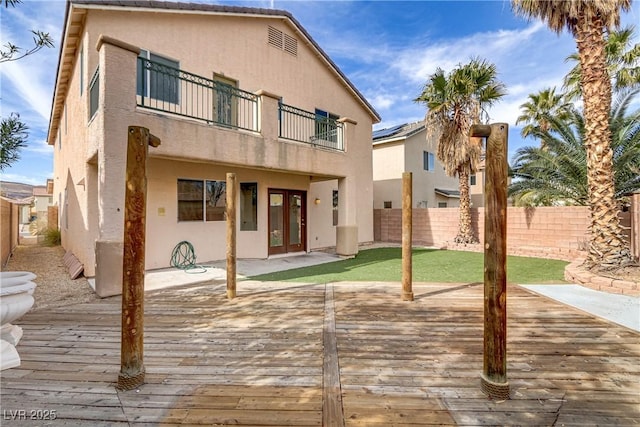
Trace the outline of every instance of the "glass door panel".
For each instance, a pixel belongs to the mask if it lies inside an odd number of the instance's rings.
[[[303,197],[301,192],[289,192],[288,197],[289,214],[288,217],[288,252],[300,251],[304,249],[303,244],[303,230],[304,226],[303,217]]]
[[[286,252],[286,248],[284,244],[285,232],[284,224],[285,226],[284,194],[281,192],[269,192],[269,253],[282,253]]]

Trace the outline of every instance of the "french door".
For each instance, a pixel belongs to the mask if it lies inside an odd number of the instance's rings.
[[[305,251],[306,249],[306,192],[298,190],[269,189],[269,234],[268,238],[269,246],[269,255]]]

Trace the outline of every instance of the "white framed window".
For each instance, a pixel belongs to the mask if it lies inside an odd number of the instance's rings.
[[[425,171],[428,171],[433,172],[435,169],[435,157],[434,153],[426,151],[423,151],[423,167]]]

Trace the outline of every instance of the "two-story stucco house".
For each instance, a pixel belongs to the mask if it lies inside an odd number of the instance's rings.
[[[402,208],[402,173],[412,172],[413,208],[442,208],[459,206],[458,178],[446,175],[443,166],[436,157],[437,142],[434,138],[428,139],[424,121],[420,121],[378,130],[372,133],[373,146],[374,209]],[[482,167],[477,173],[471,176],[470,189],[471,202],[473,207],[483,206],[483,179],[484,171]]]
[[[149,1],[73,0],[68,1],[47,142],[54,147],[54,200],[58,203],[63,248],[72,252],[84,266],[85,276],[95,277],[96,292],[104,296],[120,292],[121,278],[127,127],[140,125],[162,141],[160,147],[150,148],[147,169],[146,269],[168,268],[173,248],[184,239],[192,244],[199,261],[224,259],[226,251],[225,198],[226,173],[235,173],[238,182],[237,221],[237,258],[262,258],[335,246],[340,255],[355,255],[359,243],[373,241],[372,125],[380,120],[378,113],[290,13],[279,10]]]

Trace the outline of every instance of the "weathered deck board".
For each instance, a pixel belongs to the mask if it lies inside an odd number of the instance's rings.
[[[296,426],[337,424],[349,426],[486,425],[634,425],[640,422],[640,334],[509,285],[508,296],[507,372],[512,391],[510,401],[489,401],[479,388],[482,368],[482,287],[478,284],[413,284],[414,302],[400,301],[400,283],[338,283],[327,285],[264,283],[245,281],[238,284],[237,299],[227,300],[224,283],[205,283],[147,293],[145,304],[145,353],[146,383],[135,391],[115,391],[120,361],[120,298],[29,313],[19,321],[25,333],[18,347],[23,365],[0,373],[2,425],[149,426],[190,425]],[[56,410],[56,421],[10,419],[16,410]]]

